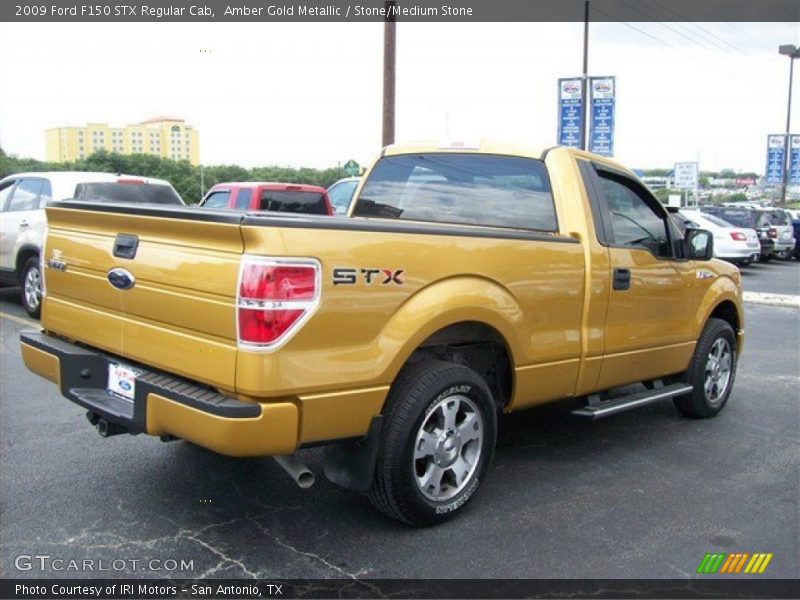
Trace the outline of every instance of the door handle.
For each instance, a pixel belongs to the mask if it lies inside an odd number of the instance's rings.
[[[630,289],[631,279],[631,273],[629,269],[625,268],[615,268],[613,272],[613,289],[617,291],[622,291]]]
[[[29,227],[29,225],[27,221],[26,220],[22,220],[19,224],[19,229],[22,230],[23,230]]]

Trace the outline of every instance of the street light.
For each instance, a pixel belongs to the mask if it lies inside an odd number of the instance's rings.
[[[782,181],[781,204],[785,206],[788,180],[788,169],[787,164],[790,158],[789,153],[790,120],[793,77],[793,69],[794,59],[800,58],[800,49],[794,45],[779,45],[779,54],[790,57],[790,65],[789,86],[787,108],[786,131],[784,142],[784,165],[782,165]]]

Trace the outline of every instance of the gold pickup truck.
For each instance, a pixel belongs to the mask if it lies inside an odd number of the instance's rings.
[[[57,384],[65,397],[82,407],[102,435],[129,433],[182,439],[229,456],[273,456],[303,486],[314,480],[295,450],[326,443],[325,473],[335,484],[364,493],[387,515],[418,526],[440,522],[464,508],[486,476],[496,441],[498,415],[571,397],[577,417],[598,418],[663,399],[672,399],[680,412],[691,417],[712,417],[724,407],[732,388],[744,331],[740,276],[736,267],[713,259],[710,233],[691,229],[681,235],[664,208],[630,171],[602,157],[560,147],[542,151],[483,143],[480,147],[388,146],[363,177],[347,218],[60,201],[46,209],[49,229],[43,254],[44,289],[42,331],[21,334],[21,349],[27,368]]]

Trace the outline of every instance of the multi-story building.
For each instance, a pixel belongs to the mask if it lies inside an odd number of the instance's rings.
[[[182,119],[174,117],[162,116],[122,127],[112,127],[103,123],[88,123],[83,127],[62,127],[47,129],[45,133],[47,160],[54,162],[70,162],[86,157],[99,150],[123,154],[150,154],[177,160],[188,160],[193,164],[199,164],[199,144],[198,131]]]

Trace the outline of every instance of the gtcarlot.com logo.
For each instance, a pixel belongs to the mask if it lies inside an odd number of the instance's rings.
[[[193,560],[177,559],[156,559],[122,558],[110,560],[106,559],[76,559],[57,557],[44,554],[24,554],[16,556],[14,563],[17,570],[22,571],[68,571],[72,572],[145,571],[160,572],[193,571],[194,567]]]
[[[763,574],[773,557],[773,553],[706,553],[696,571],[701,574]]]

